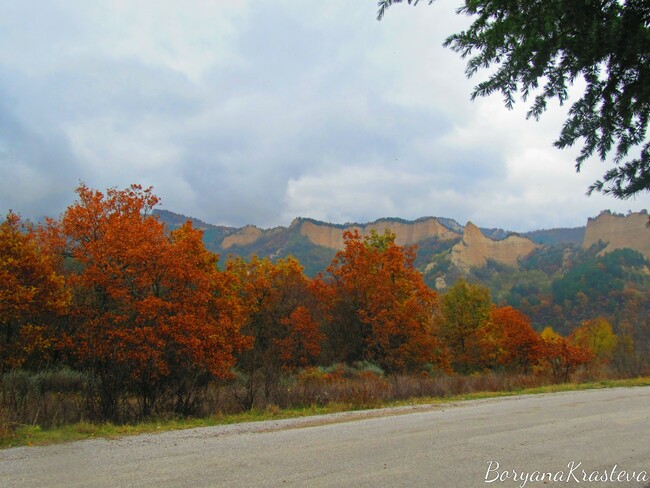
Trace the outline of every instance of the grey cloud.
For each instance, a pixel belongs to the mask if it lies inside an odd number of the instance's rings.
[[[55,130],[38,133],[25,127],[6,104],[0,104],[0,189],[0,210],[2,214],[11,209],[30,219],[37,220],[45,216],[58,215],[69,202],[71,192],[76,187],[78,180],[76,168],[78,163],[63,134]]]
[[[126,123],[146,117],[158,117],[176,120],[180,117],[186,117],[200,110],[200,101],[197,96],[195,87],[181,75],[165,68],[150,66],[134,60],[115,60],[83,56],[39,76],[16,72],[9,75],[5,69],[4,79],[11,98],[19,102],[19,109],[23,117],[33,122],[44,120],[51,124],[62,126],[98,116],[120,118]]]
[[[369,220],[388,215],[410,218],[434,214],[463,221],[476,217],[495,220],[478,223],[526,230],[527,222],[539,222],[543,213],[569,219],[552,198],[530,197],[532,183],[512,173],[512,162],[521,151],[513,137],[525,130],[532,145],[542,141],[532,123],[521,129],[489,107],[475,117],[482,104],[469,104],[461,62],[448,69],[449,56],[436,47],[457,18],[442,1],[415,9],[397,8],[381,24],[374,20],[374,2],[258,0],[244,3],[236,15],[221,18],[221,9],[210,4],[189,3],[179,18],[172,18],[174,2],[154,11],[156,3],[13,2],[0,5],[0,26],[6,39],[0,49],[0,167],[3,173],[0,207],[38,214],[59,210],[74,199],[73,190],[80,179],[97,188],[141,183],[154,186],[166,208],[213,222],[229,224],[285,225],[297,215],[338,220]],[[584,203],[582,183],[570,205],[589,216],[593,203]]]

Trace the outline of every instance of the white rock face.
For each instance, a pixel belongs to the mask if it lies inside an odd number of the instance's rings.
[[[489,259],[513,267],[517,268],[519,259],[524,257],[540,246],[527,238],[513,235],[502,240],[496,241],[484,236],[478,227],[469,221],[465,227],[462,240],[452,248],[452,263],[462,270],[467,271],[472,268],[484,266]]]
[[[650,228],[647,227],[648,219],[648,214],[634,213],[624,216],[620,216],[614,215],[608,212],[603,212],[597,218],[589,220],[586,229],[583,244],[583,248],[587,248],[599,241],[607,243],[607,247],[601,252],[604,253],[623,248],[629,248],[637,251],[641,253],[648,259],[650,259]]]

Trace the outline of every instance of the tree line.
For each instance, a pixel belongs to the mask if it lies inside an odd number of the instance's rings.
[[[59,217],[34,226],[10,211],[0,225],[0,368],[3,376],[15,370],[40,371],[63,366],[86,374],[90,381],[85,396],[93,410],[103,419],[120,420],[127,403],[139,418],[166,411],[186,416],[193,413],[209,385],[238,384],[231,391],[243,408],[252,408],[257,398],[272,396],[286,375],[306,374],[318,367],[372,363],[383,375],[414,374],[442,375],[497,371],[547,375],[555,381],[567,381],[577,367],[598,368],[624,350],[605,319],[584,320],[568,338],[548,328],[539,334],[531,326],[528,317],[511,306],[493,306],[488,289],[460,279],[442,296],[427,287],[414,265],[416,248],[395,245],[395,235],[389,231],[367,236],[346,232],[344,245],[325,272],[310,280],[296,259],[229,258],[219,264],[219,256],[205,249],[201,231],[188,222],[170,231],[151,212],[159,201],[152,191],[137,185],[103,192],[81,185],[77,188],[77,200]]]

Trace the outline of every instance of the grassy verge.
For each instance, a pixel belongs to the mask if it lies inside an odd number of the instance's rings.
[[[94,438],[116,438],[124,436],[210,426],[312,416],[372,408],[385,408],[409,405],[440,404],[479,399],[520,395],[621,387],[650,386],[650,376],[632,379],[614,380],[605,380],[597,382],[561,384],[509,391],[480,392],[444,397],[421,397],[361,406],[349,404],[333,403],[322,406],[313,406],[304,408],[284,409],[273,407],[236,414],[224,415],[217,415],[205,418],[164,420],[151,420],[135,424],[115,425],[108,423],[100,424],[78,423],[52,429],[42,429],[37,426],[22,426],[11,437],[0,439],[0,448],[45,445]]]

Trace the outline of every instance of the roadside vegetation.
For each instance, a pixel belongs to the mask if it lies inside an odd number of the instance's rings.
[[[517,392],[559,384],[632,378],[650,374],[650,328],[646,301],[629,299],[627,309],[613,322],[602,316],[584,316],[559,332],[550,326],[535,331],[526,313],[506,303],[494,304],[489,288],[459,278],[443,295],[429,288],[415,266],[416,248],[396,245],[393,233],[344,233],[345,248],[336,254],[325,273],[309,279],[297,259],[228,258],[220,265],[218,256],[205,249],[202,232],[188,223],[169,231],[151,212],[159,201],[151,191],[134,185],[124,190],[109,189],[105,193],[80,185],[75,203],[59,218],[34,227],[10,211],[0,227],[0,443],[7,445],[90,435],[119,435],[151,429],[328,412],[504,392]],[[564,301],[585,290],[579,301],[605,295],[587,277],[613,276],[616,291],[626,292],[620,266],[647,266],[642,256],[614,252],[604,261],[591,261],[559,289]]]
[[[132,423],[92,422],[68,417],[68,422],[60,422],[48,426],[37,422],[20,424],[12,427],[7,424],[7,419],[0,417],[0,448],[45,445],[97,438],[116,438],[126,436],[194,428],[241,423],[304,417],[314,417],[314,423],[320,423],[319,416],[334,413],[405,406],[428,405],[432,406],[479,399],[518,395],[538,394],[604,388],[650,386],[650,377],[627,379],[551,384],[525,387],[521,384],[534,384],[530,380],[519,382],[522,378],[506,378],[494,376],[447,377],[429,381],[427,387],[412,378],[399,378],[400,385],[385,384],[381,379],[358,376],[335,384],[330,383],[321,391],[321,396],[328,396],[336,400],[325,403],[298,404],[282,408],[273,403],[261,404],[250,410],[243,411],[223,397],[220,404],[216,391],[212,405],[205,405],[214,409],[213,413],[194,417],[155,417]],[[64,395],[59,395],[60,408],[64,408]],[[369,415],[383,416],[384,412],[373,411]],[[423,391],[428,391],[429,395],[422,396]],[[55,407],[51,399],[50,408]],[[296,394],[297,401],[300,395]]]

